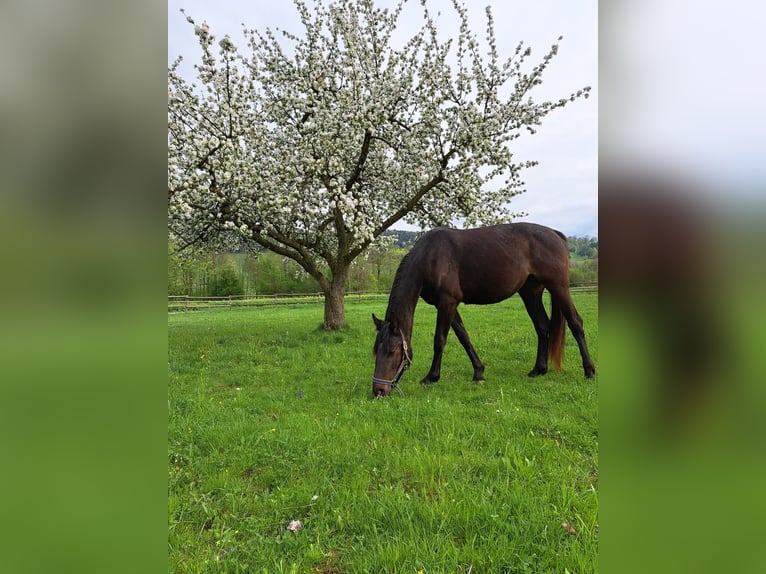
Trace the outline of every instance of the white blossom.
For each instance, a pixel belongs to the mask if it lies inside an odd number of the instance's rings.
[[[526,132],[534,133],[548,113],[590,93],[584,87],[558,101],[537,103],[529,96],[559,48],[558,40],[536,65],[529,62],[531,50],[522,43],[504,60],[497,51],[492,13],[486,9],[486,30],[481,42],[471,28],[466,7],[453,2],[460,21],[459,30],[438,32],[424,0],[422,30],[407,42],[396,47],[392,41],[405,1],[392,10],[378,10],[370,0],[317,1],[312,11],[302,0],[295,1],[304,29],[302,33],[244,30],[249,50],[245,55],[224,35],[214,56],[211,27],[187,17],[199,41],[201,53],[194,85],[178,73],[179,58],[168,70],[168,156],[169,220],[171,233],[187,242],[220,240],[254,241],[295,259],[324,286],[398,219],[425,227],[461,221],[467,226],[511,220],[510,200],[525,190],[520,173],[535,162],[516,163],[511,152],[512,142]],[[320,260],[335,268],[324,272]],[[482,56],[482,43],[490,48]]]

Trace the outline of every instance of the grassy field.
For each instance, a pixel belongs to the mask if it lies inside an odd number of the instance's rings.
[[[374,572],[597,573],[598,517],[598,438],[597,381],[583,379],[579,353],[568,331],[564,369],[533,380],[525,376],[533,364],[537,339],[519,297],[491,307],[460,307],[463,319],[486,369],[486,384],[471,384],[472,367],[453,333],[447,343],[440,382],[426,389],[417,384],[430,365],[435,310],[421,301],[417,309],[413,337],[414,364],[400,383],[407,396],[374,401],[371,396],[373,325],[369,314],[384,315],[385,302],[348,302],[346,330],[333,333],[321,331],[322,305],[205,311],[169,315],[168,470],[169,569],[174,572],[311,572],[328,574]],[[597,293],[574,293],[594,360],[598,368]],[[304,529],[293,533],[287,525],[299,519]]]

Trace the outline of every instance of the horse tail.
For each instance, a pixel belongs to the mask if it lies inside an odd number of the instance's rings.
[[[548,347],[549,358],[557,370],[560,370],[564,352],[565,322],[563,311],[556,297],[551,296],[552,303],[551,318]]]

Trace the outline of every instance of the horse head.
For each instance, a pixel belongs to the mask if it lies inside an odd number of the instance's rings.
[[[403,330],[389,321],[380,320],[373,313],[372,317],[377,329],[377,333],[373,349],[373,353],[376,357],[374,373],[372,379],[373,386],[372,388],[373,396],[381,398],[390,395],[392,389],[396,389],[403,397],[404,395],[398,385],[399,380],[412,361],[409,346]]]

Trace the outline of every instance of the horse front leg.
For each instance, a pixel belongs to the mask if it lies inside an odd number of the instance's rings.
[[[448,334],[456,312],[456,303],[449,305],[441,305],[437,306],[437,318],[434,339],[434,353],[432,363],[428,373],[421,381],[421,384],[428,385],[437,382],[440,378],[441,361]]]
[[[470,360],[474,370],[473,381],[477,383],[484,381],[484,371],[485,367],[479,358],[472,344],[458,311],[456,310],[452,324],[452,328],[461,344],[464,348]]]

